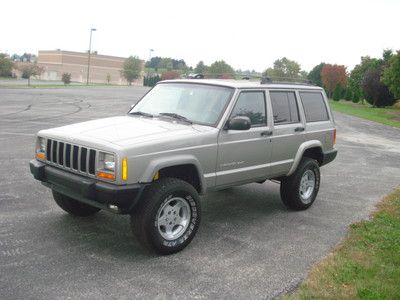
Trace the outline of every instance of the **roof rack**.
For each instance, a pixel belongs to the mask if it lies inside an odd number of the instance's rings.
[[[277,77],[273,79],[270,77],[262,77],[260,83],[261,84],[283,84],[302,85],[310,85],[314,86],[314,85],[311,81],[307,79],[303,79],[286,77]]]

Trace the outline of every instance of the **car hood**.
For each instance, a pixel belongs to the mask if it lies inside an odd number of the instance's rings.
[[[94,120],[60,127],[44,131],[46,133],[70,140],[83,140],[87,139],[94,140],[99,140],[114,144],[121,146],[132,144],[138,144],[142,142],[148,142],[152,140],[168,140],[174,137],[181,137],[187,135],[191,135],[202,132],[201,126],[187,124],[170,120],[154,119],[137,116],[121,116]]]

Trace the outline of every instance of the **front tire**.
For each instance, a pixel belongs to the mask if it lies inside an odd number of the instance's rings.
[[[65,211],[72,215],[81,217],[85,217],[93,215],[97,213],[100,209],[80,202],[74,199],[62,194],[52,190],[54,200],[58,205],[61,208]]]
[[[320,172],[318,163],[314,159],[303,157],[299,165],[294,173],[288,177],[284,178],[281,182],[280,192],[283,203],[289,208],[295,210],[304,210],[310,207],[315,200],[319,190],[320,182]]]
[[[186,247],[194,237],[200,224],[201,212],[199,197],[197,192],[192,185],[182,180],[175,178],[164,178],[152,183],[139,206],[131,216],[131,227],[134,234],[140,243],[150,250],[162,254],[171,254],[180,251]]]

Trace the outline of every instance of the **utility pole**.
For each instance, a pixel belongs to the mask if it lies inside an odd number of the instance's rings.
[[[86,85],[89,85],[89,81],[90,67],[91,48],[92,36],[92,32],[97,30],[95,28],[91,28],[90,33],[89,49],[88,54],[88,59],[87,76],[87,80]]]
[[[150,49],[149,52],[149,62],[150,62],[152,57],[152,53],[154,50],[155,49]]]

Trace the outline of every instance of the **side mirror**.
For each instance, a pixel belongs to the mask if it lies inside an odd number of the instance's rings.
[[[231,118],[227,123],[227,129],[232,130],[249,130],[251,127],[251,120],[246,116],[238,116]]]

